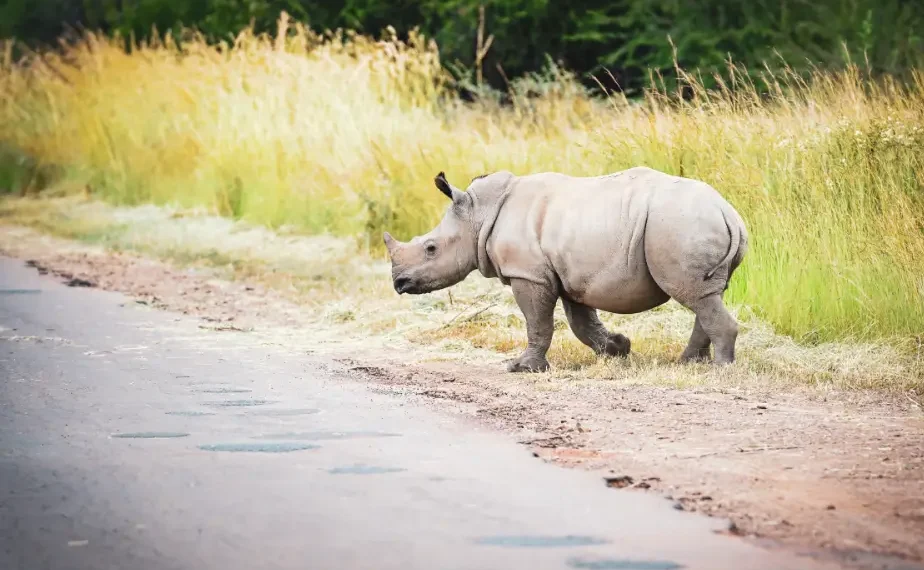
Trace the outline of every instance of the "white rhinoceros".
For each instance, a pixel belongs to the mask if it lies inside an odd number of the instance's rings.
[[[741,216],[714,188],[703,182],[666,174],[643,166],[597,177],[574,177],[553,172],[519,176],[503,171],[475,178],[464,192],[452,186],[441,171],[434,180],[438,189],[453,201],[437,228],[404,244],[385,232],[384,239],[391,259],[394,288],[400,294],[423,294],[458,284],[476,268],[487,278],[497,277],[511,288],[527,324],[528,346],[520,356],[507,364],[508,371],[545,371],[549,366],[546,355],[552,341],[554,307],[560,297],[574,335],[599,354],[627,356],[631,347],[628,337],[608,332],[599,319],[596,309],[625,315],[649,310],[673,298],[696,314],[695,325],[681,360],[708,359],[710,343],[715,344],[715,363],[733,363],[738,326],[723,304],[722,297],[730,278],[747,252],[747,233]]]

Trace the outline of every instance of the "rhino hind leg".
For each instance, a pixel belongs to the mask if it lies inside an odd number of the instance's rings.
[[[688,344],[681,357],[681,362],[706,361],[711,360],[710,347],[711,341],[709,336],[703,328],[701,319],[697,316],[695,320],[693,331],[690,337]]]
[[[507,371],[512,372],[542,372],[549,370],[549,364],[546,358],[547,353],[552,341],[554,330],[554,309],[558,299],[558,292],[552,287],[526,281],[519,279],[511,280],[511,285],[515,299],[527,322],[528,345],[524,352],[517,358],[507,363]]]
[[[729,364],[735,361],[735,345],[738,333],[738,324],[725,307],[723,302],[721,293],[710,295],[698,300],[684,304],[696,314],[696,322],[715,347],[715,364]],[[687,349],[704,349],[708,355],[708,344],[704,348],[702,336],[697,331],[697,325],[694,323],[694,330]],[[683,355],[688,355],[686,350]]]
[[[627,337],[618,333],[610,333],[599,319],[596,309],[576,302],[563,299],[563,305],[571,330],[580,341],[592,349],[599,355],[604,355],[616,357],[626,357],[630,353],[631,343]]]

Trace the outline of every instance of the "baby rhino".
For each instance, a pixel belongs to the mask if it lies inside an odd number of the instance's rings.
[[[716,363],[733,363],[738,326],[721,301],[731,276],[747,252],[747,233],[741,216],[715,189],[705,183],[639,167],[608,175],[582,178],[549,172],[518,177],[505,171],[477,177],[464,192],[451,185],[441,171],[435,179],[436,187],[452,201],[437,228],[404,244],[385,232],[384,239],[391,259],[394,288],[400,294],[423,294],[456,285],[474,270],[512,287],[513,295],[527,322],[528,346],[520,356],[507,364],[509,372],[548,370],[546,355],[553,337],[553,312],[559,298],[575,336],[600,355],[627,356],[631,343],[625,335],[609,332],[598,318],[597,310],[621,314],[639,313],[659,306],[673,298],[696,314],[693,330],[681,360],[709,359],[713,343]]]

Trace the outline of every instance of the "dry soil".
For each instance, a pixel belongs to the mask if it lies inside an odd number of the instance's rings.
[[[198,316],[205,327],[254,336],[255,342],[305,342],[305,350],[327,353],[377,390],[388,391],[469,416],[512,434],[544,461],[599,472],[602,484],[667,495],[680,508],[731,519],[730,532],[805,549],[823,548],[859,568],[887,567],[881,555],[898,556],[914,567],[924,560],[924,416],[918,403],[908,398],[856,392],[755,392],[751,389],[677,389],[621,385],[615,382],[573,382],[542,376],[504,374],[496,364],[475,366],[451,361],[427,362],[425,345],[413,352],[396,353],[373,337],[362,341],[329,339],[323,346],[306,340],[298,328],[306,309],[257,284],[219,280],[209,275],[128,254],[95,251],[26,231],[0,227],[0,251],[72,284],[122,292],[138,303]]]

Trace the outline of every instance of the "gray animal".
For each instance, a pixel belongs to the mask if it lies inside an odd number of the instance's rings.
[[[597,310],[630,315],[658,307],[673,298],[696,314],[693,330],[681,361],[710,359],[710,344],[715,345],[715,363],[733,363],[738,326],[721,300],[731,277],[747,252],[747,233],[741,216],[715,189],[703,182],[670,175],[642,166],[602,176],[574,177],[557,173],[541,173],[518,177],[506,170],[475,178],[464,192],[451,185],[441,171],[435,178],[436,187],[452,201],[440,223],[430,232],[402,244],[385,231],[384,239],[392,264],[393,285],[398,294],[424,294],[456,285],[475,270],[510,286],[527,323],[528,346],[519,357],[507,363],[508,372],[549,370],[546,355],[553,337],[553,313],[559,298],[575,337],[601,355],[628,356],[631,344],[625,335],[609,332],[598,318]]]

